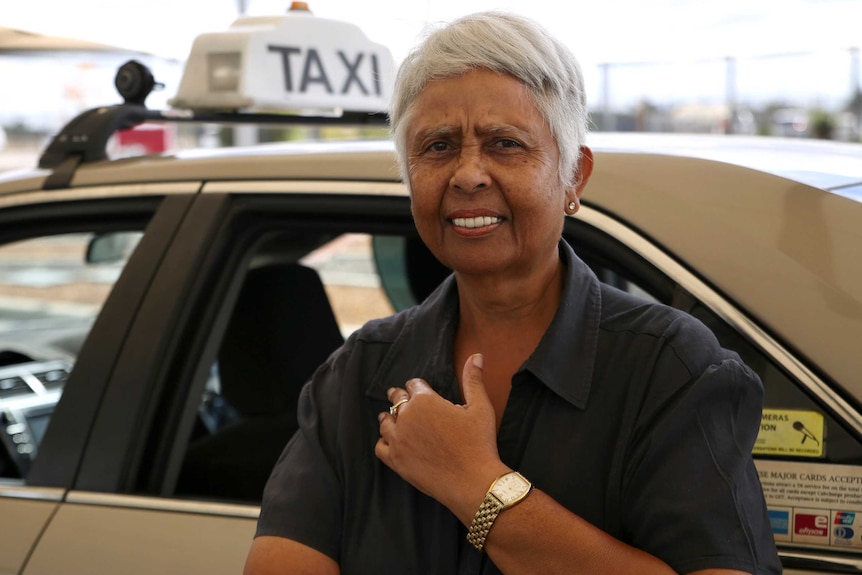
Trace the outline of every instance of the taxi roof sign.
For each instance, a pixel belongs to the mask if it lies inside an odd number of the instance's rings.
[[[177,94],[169,102],[172,107],[202,110],[269,112],[301,114],[339,114],[343,111],[376,113],[387,111],[395,72],[395,64],[390,51],[383,45],[371,42],[359,27],[347,22],[314,16],[303,2],[296,2],[284,16],[242,17],[235,21],[227,31],[203,34],[195,39]]]

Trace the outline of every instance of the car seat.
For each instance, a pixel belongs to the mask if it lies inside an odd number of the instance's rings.
[[[259,502],[263,488],[278,457],[297,428],[296,412],[298,395],[303,385],[334,350],[344,342],[321,280],[315,270],[298,264],[278,264],[254,269],[248,272],[220,348],[218,366],[222,396],[239,415],[239,419],[213,434],[193,441],[189,446],[178,481],[177,493],[190,495]]]

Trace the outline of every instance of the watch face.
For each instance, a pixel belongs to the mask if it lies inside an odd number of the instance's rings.
[[[530,489],[530,484],[523,477],[518,474],[513,472],[502,477],[497,481],[492,490],[493,494],[506,506],[522,497]]]

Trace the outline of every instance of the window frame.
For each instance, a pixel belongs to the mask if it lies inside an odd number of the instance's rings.
[[[211,193],[198,195],[165,255],[125,343],[105,394],[106,409],[101,409],[75,485],[76,490],[173,497],[173,491],[197,411],[197,407],[242,280],[244,263],[257,238],[271,229],[323,230],[380,233],[395,230],[415,233],[407,196],[380,196],[343,195],[333,194]]]

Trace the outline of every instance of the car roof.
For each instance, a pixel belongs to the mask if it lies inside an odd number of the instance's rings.
[[[809,139],[709,134],[623,133],[595,132],[589,134],[587,143],[594,152],[644,154],[704,159],[731,164],[779,176],[862,201],[862,144]],[[352,141],[312,141],[265,144],[241,147],[194,149],[158,156],[141,156],[81,166],[74,185],[90,185],[116,178],[126,182],[152,180],[154,163],[169,172],[162,179],[202,180],[229,178],[224,172],[229,171],[239,177],[260,164],[278,166],[285,156],[304,156],[287,162],[289,166],[273,172],[272,177],[283,177],[289,173],[294,174],[299,165],[311,162],[309,168],[300,172],[306,177],[313,177],[332,172],[325,166],[318,166],[321,170],[314,170],[314,157],[325,158],[324,162],[331,165],[332,161],[352,163],[351,159],[367,160],[359,152],[391,152],[393,148],[391,141],[356,140]],[[385,161],[383,166],[369,166],[364,170],[355,165],[345,170],[354,178],[388,179],[399,176]],[[11,188],[13,182],[48,175],[45,170],[19,170],[0,174],[0,182]],[[250,155],[256,158],[255,167],[249,166],[247,159]],[[23,184],[22,189],[32,188],[32,184]],[[231,166],[229,170],[218,170],[227,165]]]
[[[69,187],[80,187],[184,181],[279,180],[335,180],[400,181],[399,172],[394,162],[393,147],[390,141],[357,140],[353,141],[311,141],[259,144],[245,147],[203,148],[184,150],[156,155],[139,156],[86,163],[79,166],[70,181]],[[52,171],[44,169],[16,170],[0,176],[0,194],[40,189]]]
[[[832,192],[862,182],[862,163],[853,164],[862,146],[737,137],[621,134],[591,134],[589,142],[595,153],[595,169],[581,199],[585,205],[611,215],[669,252],[696,275],[737,304],[789,348],[803,351],[828,379],[859,387],[855,392],[862,397],[857,347],[862,338],[862,270],[856,250],[862,241],[862,203]],[[240,183],[266,180],[400,182],[400,178],[391,141],[350,141],[267,144],[246,148],[183,151],[173,154],[93,162],[79,167],[70,183],[74,187],[106,186],[154,182],[235,182],[237,191],[244,191]],[[38,189],[49,172],[39,169],[23,179],[0,181],[0,193]]]
[[[843,190],[862,185],[862,144],[804,138],[783,138],[740,135],[705,134],[631,133],[613,133],[599,132],[590,134],[588,143],[594,149],[606,151],[647,153],[702,158],[742,166],[791,179],[819,188],[844,194]],[[854,191],[850,197],[862,201],[862,190]]]

